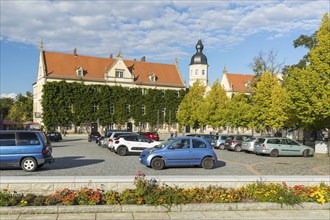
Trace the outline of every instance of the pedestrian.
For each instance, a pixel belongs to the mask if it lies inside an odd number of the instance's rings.
[[[176,138],[177,136],[177,132],[176,130],[174,135],[175,135]]]

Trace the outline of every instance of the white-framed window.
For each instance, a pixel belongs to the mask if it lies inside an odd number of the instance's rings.
[[[180,92],[178,90],[176,93],[177,98],[178,97],[180,97]]]
[[[202,75],[205,75],[205,70],[202,70]]]
[[[147,89],[143,88],[142,89],[142,93],[143,95],[147,94]]]
[[[125,105],[126,113],[130,113],[130,104],[127,104]]]
[[[154,74],[149,77],[149,78],[151,82],[156,82],[157,80],[157,76]]]
[[[124,76],[124,71],[122,70],[116,70],[115,73],[116,78],[123,78]]]
[[[68,104],[68,111],[72,113],[73,113],[73,105],[72,104]]]
[[[164,119],[165,117],[165,108],[162,108],[161,111],[161,115]]]
[[[93,107],[93,113],[96,113],[98,109],[99,106],[96,104],[94,104]]]
[[[198,75],[199,71],[198,69],[195,69],[195,75]]]
[[[141,114],[144,115],[145,115],[146,109],[145,105],[142,105],[141,108]]]
[[[162,90],[161,92],[162,96],[165,96],[165,90]]]
[[[110,102],[109,109],[110,114],[113,114],[114,112],[114,105],[111,103]]]
[[[84,76],[84,69],[81,67],[80,67],[76,69],[76,72],[77,76],[82,77]]]

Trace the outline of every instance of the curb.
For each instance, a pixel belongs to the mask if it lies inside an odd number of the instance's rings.
[[[257,211],[280,210],[330,210],[330,203],[321,204],[315,203],[302,203],[294,206],[284,205],[273,203],[220,203],[218,204],[189,204],[174,206],[170,208],[167,208],[163,206],[135,205],[110,205],[74,206],[37,206],[15,207],[17,206],[9,207],[0,207],[0,215],[17,214],[48,214],[71,213],[137,213],[135,212],[144,213],[166,213],[170,211],[173,212],[195,212],[196,210],[201,211]]]

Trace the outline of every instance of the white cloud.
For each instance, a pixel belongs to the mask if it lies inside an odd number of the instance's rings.
[[[3,98],[11,98],[15,99],[17,95],[18,94],[12,93],[8,93],[10,94],[0,94],[0,97]]]
[[[268,40],[284,37],[291,31],[298,30],[302,33],[313,32],[318,28],[323,14],[329,6],[329,1],[319,1],[193,1],[1,1],[1,39],[35,45],[37,47],[43,38],[45,50],[53,51],[72,52],[73,48],[77,48],[79,53],[84,54],[102,56],[108,56],[110,52],[115,54],[121,49],[125,57],[132,57],[146,55],[155,59],[173,58],[174,54],[184,56],[189,54],[186,49],[195,43],[200,33],[205,45],[212,45],[212,50],[223,50],[239,44],[251,35],[265,32],[269,34]],[[197,24],[201,22],[201,27]]]

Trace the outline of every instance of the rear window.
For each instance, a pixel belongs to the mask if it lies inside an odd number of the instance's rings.
[[[136,136],[122,136],[125,140],[130,141],[137,141],[137,140]]]
[[[265,139],[263,138],[258,138],[255,143],[257,144],[261,144],[264,143]]]
[[[40,142],[36,134],[37,133],[18,133],[17,141],[17,145],[21,146],[30,145],[40,145]]]
[[[280,142],[280,140],[278,139],[269,139],[268,138],[267,143],[272,144],[279,144]]]
[[[0,146],[16,146],[15,134],[13,133],[1,133],[0,136]]]

